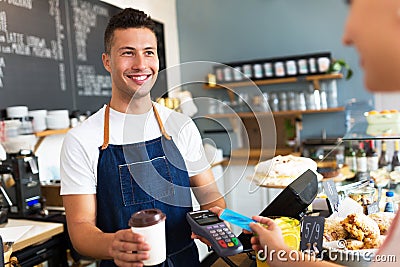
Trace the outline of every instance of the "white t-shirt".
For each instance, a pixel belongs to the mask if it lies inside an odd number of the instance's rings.
[[[99,153],[99,147],[103,144],[104,130],[104,118],[105,106],[104,106],[80,125],[70,130],[65,137],[61,152],[60,175],[61,173],[61,195],[76,194],[95,194],[97,182],[97,169]],[[200,173],[210,168],[204,153],[201,137],[195,124],[190,118],[183,114],[171,110],[165,107],[155,103],[156,107],[167,133],[171,136],[183,157],[190,177]],[[137,115],[121,113],[110,108],[109,130],[109,144],[119,145],[124,144],[136,143],[154,139],[162,135],[152,108],[148,113]]]

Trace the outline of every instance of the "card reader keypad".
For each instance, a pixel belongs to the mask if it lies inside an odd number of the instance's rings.
[[[224,248],[237,246],[239,243],[239,241],[235,236],[224,223],[220,223],[214,225],[206,226],[207,231],[209,231],[210,235],[217,241],[220,246]]]

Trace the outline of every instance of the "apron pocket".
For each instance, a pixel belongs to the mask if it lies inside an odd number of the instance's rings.
[[[124,206],[128,206],[136,204],[141,204],[150,202],[170,196],[174,194],[174,187],[165,155],[147,161],[137,162],[121,165],[118,166],[123,200]]]

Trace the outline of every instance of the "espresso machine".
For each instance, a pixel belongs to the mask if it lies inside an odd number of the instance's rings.
[[[3,202],[7,202],[9,207],[8,212],[8,218],[24,218],[30,215],[39,213],[41,209],[41,183],[40,185],[37,157],[33,155],[31,151],[25,152],[21,150],[21,153],[12,154],[8,154],[6,160],[1,162],[0,173],[0,180],[1,186],[0,186]]]

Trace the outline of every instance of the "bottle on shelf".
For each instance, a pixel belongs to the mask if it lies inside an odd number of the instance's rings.
[[[370,177],[368,186],[369,190],[373,191],[372,192],[371,201],[374,202],[375,200],[375,183],[373,179],[371,178]]]
[[[366,153],[367,159],[367,170],[369,171],[373,171],[378,169],[379,167],[379,156],[375,148],[374,141],[372,140],[368,140],[368,145],[369,143],[368,149]]]
[[[400,171],[399,151],[399,142],[400,141],[396,140],[394,142],[394,152],[392,157],[391,168],[392,171]]]
[[[384,211],[387,212],[391,212],[395,213],[397,211],[396,207],[394,203],[394,192],[392,191],[387,191],[386,194],[386,202]]]
[[[387,148],[386,143],[385,141],[382,141],[381,146],[381,153],[380,155],[378,164],[379,168],[384,168],[388,170],[389,166],[389,161],[388,163],[386,152]]]
[[[375,188],[375,183],[373,179],[370,179],[369,182],[368,186],[370,187],[368,188]]]
[[[367,177],[367,160],[366,153],[364,149],[364,142],[360,142],[359,145],[359,147],[356,154],[357,167],[357,171],[356,173],[358,180],[364,180],[369,177]]]
[[[345,163],[349,168],[350,171],[355,172],[357,171],[357,167],[356,154],[355,150],[353,148],[351,140],[350,142],[349,140],[348,147],[347,151],[345,155]]]

